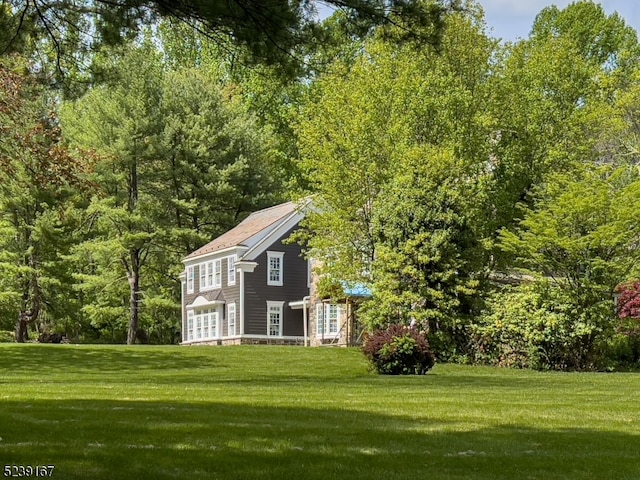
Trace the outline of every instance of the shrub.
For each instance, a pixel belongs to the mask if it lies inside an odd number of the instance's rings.
[[[0,343],[10,343],[15,342],[15,334],[13,331],[1,330],[0,331]]]
[[[372,368],[381,374],[398,375],[417,374],[422,375],[432,368],[435,362],[435,358],[430,349],[425,335],[416,329],[397,324],[392,324],[385,330],[377,330],[366,337],[363,347],[363,352],[371,364]]]
[[[619,294],[616,305],[619,317],[624,319],[627,318],[631,318],[640,319],[640,280],[636,280],[618,286],[616,290]]]
[[[488,303],[488,309],[472,328],[474,356],[476,362],[512,367],[561,370],[583,370],[600,368],[606,364],[605,352],[606,342],[612,332],[610,315],[613,311],[613,301],[605,301],[587,311],[581,311],[558,289],[544,282],[538,282],[498,292]]]
[[[614,369],[636,369],[640,368],[640,320],[636,318],[624,318],[618,320],[615,330],[615,334],[609,339],[607,355],[610,363],[610,367]]]

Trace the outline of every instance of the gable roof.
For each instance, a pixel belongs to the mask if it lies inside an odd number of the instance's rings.
[[[251,214],[238,225],[187,256],[184,260],[187,260],[221,250],[233,247],[243,247],[252,248],[272,231],[293,217],[300,215],[300,204],[296,202],[288,202],[258,211]]]

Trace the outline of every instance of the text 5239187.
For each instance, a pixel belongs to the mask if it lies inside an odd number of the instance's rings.
[[[4,465],[3,472],[3,477],[18,478],[41,477],[51,477],[55,468],[55,465]]]

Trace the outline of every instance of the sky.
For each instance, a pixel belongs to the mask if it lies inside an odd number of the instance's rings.
[[[513,41],[519,38],[527,38],[536,15],[546,6],[553,5],[563,8],[570,4],[572,0],[478,0],[484,9],[488,32],[492,36],[507,41]],[[636,31],[640,31],[640,0],[602,0],[597,2],[601,4],[607,14],[618,12],[628,25],[633,27]]]

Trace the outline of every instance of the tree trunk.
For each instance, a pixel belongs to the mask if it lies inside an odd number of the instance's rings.
[[[139,318],[139,302],[140,266],[140,260],[139,251],[134,250],[130,252],[130,262],[131,268],[128,274],[128,279],[130,287],[130,319],[127,340],[127,344],[131,345],[135,344],[138,330]]]
[[[29,254],[26,264],[32,269],[29,277],[23,279],[23,289],[21,307],[16,323],[15,334],[16,342],[23,343],[29,339],[28,332],[28,325],[36,322],[39,316],[42,299],[41,300],[42,293],[40,288],[37,270],[38,264],[36,254]]]
[[[15,338],[17,343],[23,343],[28,340],[28,335],[27,326],[28,324],[25,312],[19,312],[18,319],[16,323],[15,334]]]

